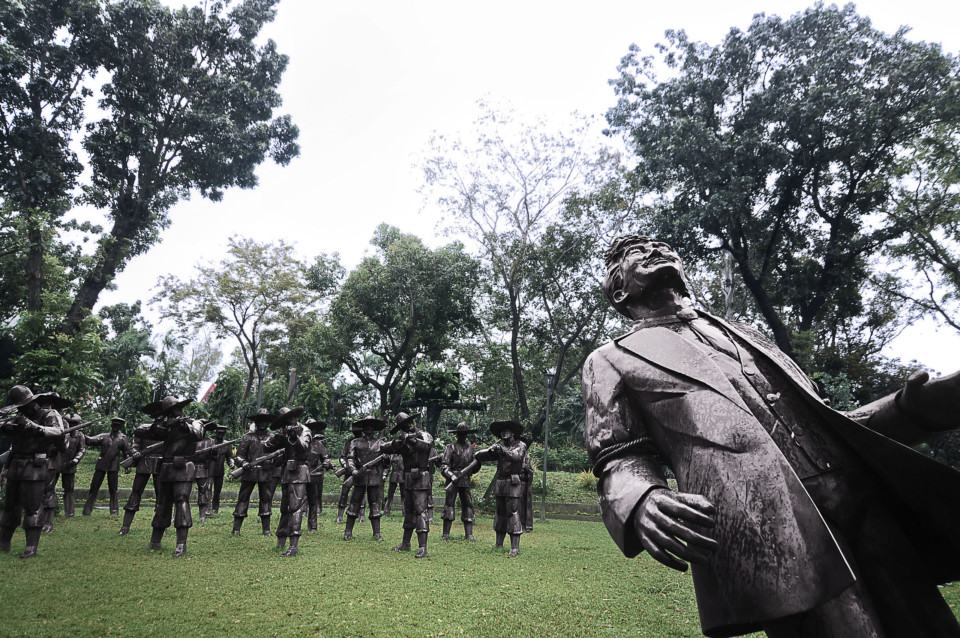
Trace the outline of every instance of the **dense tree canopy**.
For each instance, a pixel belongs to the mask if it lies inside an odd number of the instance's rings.
[[[624,59],[615,86],[620,101],[607,115],[612,130],[625,136],[638,162],[632,173],[635,189],[656,199],[646,221],[649,230],[678,247],[690,260],[728,253],[752,302],[783,351],[797,356],[797,335],[866,315],[869,279],[879,250],[907,232],[907,225],[894,213],[897,189],[904,184],[900,161],[938,126],[958,120],[958,60],[944,54],[937,45],[909,41],[905,28],[891,35],[878,31],[850,5],[840,9],[819,4],[788,19],[758,14],[747,31],[733,29],[718,46],[691,41],[683,31],[669,33],[657,56],[642,56],[635,46]]]

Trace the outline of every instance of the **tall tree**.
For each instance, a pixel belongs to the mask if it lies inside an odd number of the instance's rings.
[[[423,167],[427,186],[424,192],[444,211],[449,231],[469,237],[480,252],[486,296],[482,313],[484,346],[467,356],[486,353],[492,356],[491,366],[503,366],[503,353],[511,372],[513,405],[510,416],[541,426],[543,410],[535,417],[530,398],[531,388],[542,389],[544,368],[560,367],[556,383],[563,385],[575,377],[580,355],[567,358],[571,345],[597,332],[606,314],[605,306],[596,304],[596,291],[588,288],[595,278],[566,277],[567,272],[584,273],[583,265],[596,259],[601,243],[563,231],[563,201],[598,180],[611,156],[602,149],[586,148],[591,123],[579,118],[564,132],[555,132],[542,120],[518,123],[511,112],[501,112],[481,103],[481,114],[473,128],[477,136],[471,141],[438,136]],[[532,329],[547,342],[529,338]],[[490,367],[478,360],[474,365]]]
[[[16,255],[23,278],[25,298],[15,300],[14,310],[38,311],[42,308],[43,260],[62,224],[62,217],[71,208],[73,193],[83,166],[69,145],[83,122],[84,99],[92,94],[87,84],[91,76],[104,62],[110,48],[104,24],[103,3],[98,0],[25,0],[0,4],[0,170],[0,197],[18,222],[15,227],[21,236],[20,249]],[[6,288],[21,278],[15,277],[5,283]]]
[[[234,237],[229,241],[228,256],[217,265],[197,266],[197,276],[185,282],[172,275],[161,278],[158,284],[160,291],[153,301],[162,303],[162,317],[173,320],[180,329],[187,332],[194,332],[209,326],[220,336],[234,338],[238,344],[247,375],[242,398],[249,396],[255,377],[262,382],[261,362],[265,345],[279,340],[281,327],[304,314],[316,301],[316,294],[307,288],[304,265],[295,258],[292,246],[283,242],[262,244],[250,239]]]
[[[478,265],[464,250],[461,244],[455,243],[432,250],[418,238],[383,224],[377,228],[371,243],[376,249],[376,255],[366,258],[350,273],[331,305],[324,332],[324,350],[343,365],[365,385],[375,388],[379,395],[381,412],[398,412],[404,391],[410,383],[412,370],[421,358],[440,362],[457,339],[475,328],[474,304],[477,291]]]
[[[90,158],[91,179],[84,191],[84,201],[106,211],[113,226],[100,239],[90,266],[81,273],[78,289],[63,326],[70,334],[95,303],[99,295],[131,257],[143,253],[158,240],[160,231],[168,225],[168,208],[194,190],[216,202],[227,187],[251,188],[258,182],[253,170],[268,157],[283,165],[298,154],[297,130],[288,116],[273,117],[273,110],[281,104],[278,86],[288,61],[271,39],[260,45],[256,41],[263,26],[274,18],[277,0],[215,1],[200,7],[171,10],[155,0],[120,0],[107,5],[106,26],[113,44],[106,66],[111,78],[103,87],[99,107],[106,115],[90,125],[83,145]]]
[[[944,121],[957,122],[958,62],[933,44],[909,41],[905,27],[890,35],[877,30],[850,5],[840,9],[819,4],[788,19],[758,14],[746,32],[733,29],[717,46],[691,41],[684,32],[667,32],[667,42],[658,46],[658,56],[642,56],[635,45],[624,59],[615,85],[619,103],[607,114],[612,130],[625,136],[637,162],[630,177],[640,196],[655,199],[647,227],[693,260],[726,253],[781,350],[796,357],[798,336],[863,314],[873,258],[882,247],[905,234],[908,225],[893,215],[896,190],[905,183],[899,165],[904,154]],[[656,73],[663,66],[669,75],[662,79]]]

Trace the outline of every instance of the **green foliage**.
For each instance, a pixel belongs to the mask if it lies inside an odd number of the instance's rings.
[[[592,471],[586,470],[580,472],[577,477],[578,483],[581,488],[595,493],[598,479]]]
[[[902,172],[902,161],[941,125],[959,123],[957,59],[944,54],[938,45],[908,41],[905,29],[891,35],[878,31],[850,5],[840,9],[819,4],[788,19],[758,14],[746,32],[733,28],[719,46],[691,41],[684,32],[669,32],[656,57],[642,56],[635,46],[624,59],[616,85],[619,102],[607,115],[613,131],[625,135],[637,162],[621,189],[653,203],[640,221],[646,230],[677,247],[691,268],[729,254],[756,313],[764,320],[780,349],[794,356],[796,335],[811,330],[820,338],[825,326],[845,324],[866,314],[877,252],[892,240],[903,237],[908,227],[897,215],[896,194],[917,184]],[[870,325],[847,326],[846,338],[871,339]],[[667,68],[666,78],[657,77],[658,62]]]
[[[573,472],[578,473],[592,468],[585,448],[569,445],[562,445],[555,447],[551,444],[548,454],[547,468],[549,472]],[[532,443],[529,448],[529,455],[537,468],[543,468],[543,446],[538,443]]]
[[[415,366],[423,358],[435,361],[445,359],[445,353],[459,339],[477,327],[474,311],[479,266],[464,250],[461,244],[455,243],[432,250],[416,237],[384,224],[378,227],[370,243],[377,249],[376,255],[365,258],[349,275],[331,306],[322,340],[324,350],[349,370],[363,384],[375,388],[379,395],[379,411],[396,413]]]
[[[430,398],[442,401],[448,401],[458,399],[460,383],[458,373],[443,366],[420,362],[416,366],[413,376],[413,387],[417,396],[423,398]]]
[[[90,388],[96,387],[100,380],[98,363],[102,348],[97,319],[92,317],[83,321],[77,333],[69,336],[60,331],[59,318],[45,313],[35,313],[25,312],[11,331],[20,353],[14,360],[14,377],[3,381],[7,388],[15,384],[24,384],[36,391],[56,391],[62,396],[73,400],[82,405],[86,400]]]
[[[211,418],[217,422],[228,426],[231,436],[236,437],[238,433],[246,431],[246,423],[243,419],[252,411],[244,407],[243,392],[245,381],[245,372],[235,367],[228,366],[219,373],[215,382],[216,387],[208,398],[207,407]],[[251,407],[255,407],[255,398]]]

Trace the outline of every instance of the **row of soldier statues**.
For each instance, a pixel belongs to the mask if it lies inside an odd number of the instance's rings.
[[[10,437],[4,513],[0,519],[0,551],[9,551],[13,533],[22,520],[27,542],[22,558],[35,556],[42,531],[52,531],[58,480],[62,480],[64,516],[73,517],[76,467],[89,445],[101,448],[82,515],[91,515],[104,477],[108,482],[110,514],[119,515],[118,470],[136,471],[119,534],[127,536],[150,478],[157,495],[149,549],[160,549],[164,533],[172,523],[177,533],[174,557],[183,556],[192,519],[190,497],[195,482],[200,522],[218,512],[226,465],[241,483],[234,512],[233,534],[239,536],[254,488],[258,490],[262,533],[269,537],[272,502],[277,485],[281,486],[280,518],[275,535],[283,556],[297,556],[304,513],[309,531],[315,531],[322,502],[324,471],[335,469],[323,440],[326,424],[310,419],[300,423],[304,408],[281,408],[276,415],[262,409],[248,418],[254,425],[241,439],[225,440],[226,426],[187,417],[182,411],[191,401],[169,396],[141,408],[153,421],[134,428],[132,444],[124,433],[125,420],[112,417],[110,431],[90,437],[82,430],[102,419],[82,423],[78,415],[62,413],[73,403],[54,392],[36,393],[19,384],[10,390],[8,405],[1,410],[0,433]],[[521,534],[532,529],[532,467],[519,421],[495,421],[489,426],[498,443],[476,451],[467,436],[478,431],[462,423],[449,432],[457,437],[438,455],[432,436],[416,426],[418,414],[399,413],[387,439],[379,437],[388,424],[370,415],[352,423],[353,437],[342,445],[337,475],[345,477],[340,495],[337,523],[346,516],[344,540],[351,540],[358,517],[362,521],[366,500],[374,539],[382,541],[380,517],[388,513],[399,485],[403,516],[403,539],[394,551],[409,551],[416,532],[419,559],[425,556],[433,506],[433,476],[437,467],[446,481],[442,539],[449,540],[458,496],[466,539],[473,541],[474,511],[470,477],[486,461],[496,461],[494,530],[498,549],[510,536],[510,556],[517,556]],[[383,492],[388,476],[390,487],[386,499]]]

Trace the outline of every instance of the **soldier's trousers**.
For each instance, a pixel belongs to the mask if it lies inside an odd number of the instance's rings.
[[[532,486],[532,482],[524,482],[524,491],[522,507],[522,522],[525,531],[529,531],[533,529],[533,509]]]
[[[443,512],[441,516],[442,519],[452,521],[455,519],[455,503],[459,494],[461,507],[461,521],[465,523],[472,523],[475,519],[471,487],[459,487],[446,492]]]
[[[165,529],[170,526],[172,518],[175,529],[192,527],[192,518],[189,500],[193,485],[193,481],[159,481],[157,485],[157,495],[155,513],[152,523],[153,529]]]
[[[338,508],[345,508],[349,505],[350,487],[345,485],[341,489],[340,497],[338,501]]]
[[[96,500],[105,475],[107,479],[109,497],[110,499],[110,510],[111,514],[116,513],[118,496],[118,471],[110,471],[96,470],[92,478],[90,489],[84,509],[87,513],[92,510]]]
[[[307,483],[285,483],[280,486],[282,492],[280,509],[281,515],[276,533],[276,537],[293,537],[301,535],[301,526],[304,506],[307,498]]]
[[[48,474],[43,493],[42,506],[43,509],[55,509],[57,505],[56,486],[60,476],[60,473],[53,470],[48,470]]]
[[[405,487],[402,492],[403,508],[404,520],[403,525],[403,529],[408,530],[416,530],[417,533],[424,533],[429,532],[429,520],[427,514],[428,498],[431,492],[426,489],[409,489]]]
[[[246,517],[248,511],[250,498],[252,494],[254,487],[258,487],[259,501],[259,516],[270,516],[272,513],[272,501],[276,485],[272,481],[264,482],[242,481],[238,495],[238,499],[234,512],[234,516],[242,518]]]
[[[350,501],[347,511],[347,515],[355,517],[360,515],[363,511],[363,505],[365,495],[370,509],[369,518],[379,518],[381,515],[381,504],[383,493],[383,486],[382,485],[354,485]]]
[[[212,499],[212,482],[210,477],[196,477],[197,489],[197,501],[198,511],[202,514],[210,511]]]
[[[212,510],[219,511],[221,493],[224,479],[224,475],[220,475],[212,477]]]
[[[75,489],[75,482],[76,474],[72,472],[68,473],[61,473],[61,484],[64,494],[65,495],[73,493]]]
[[[124,511],[135,512],[139,510],[143,492],[152,474],[146,472],[142,473],[138,472],[135,475],[131,490],[131,493],[124,507]],[[154,477],[154,489],[158,494],[157,481]]]
[[[496,504],[494,524],[494,529],[496,533],[519,534],[523,533],[523,528],[520,516],[521,500],[522,497],[500,496],[495,496]]]
[[[308,515],[308,526],[311,530],[316,527],[318,514],[322,512],[323,474],[317,476],[311,475],[310,482],[306,485],[306,489],[309,512]]]
[[[4,514],[0,518],[0,527],[13,530],[20,524],[22,515],[22,523],[25,530],[32,529],[39,529],[41,525],[41,512],[45,480],[24,480],[7,478]]]

